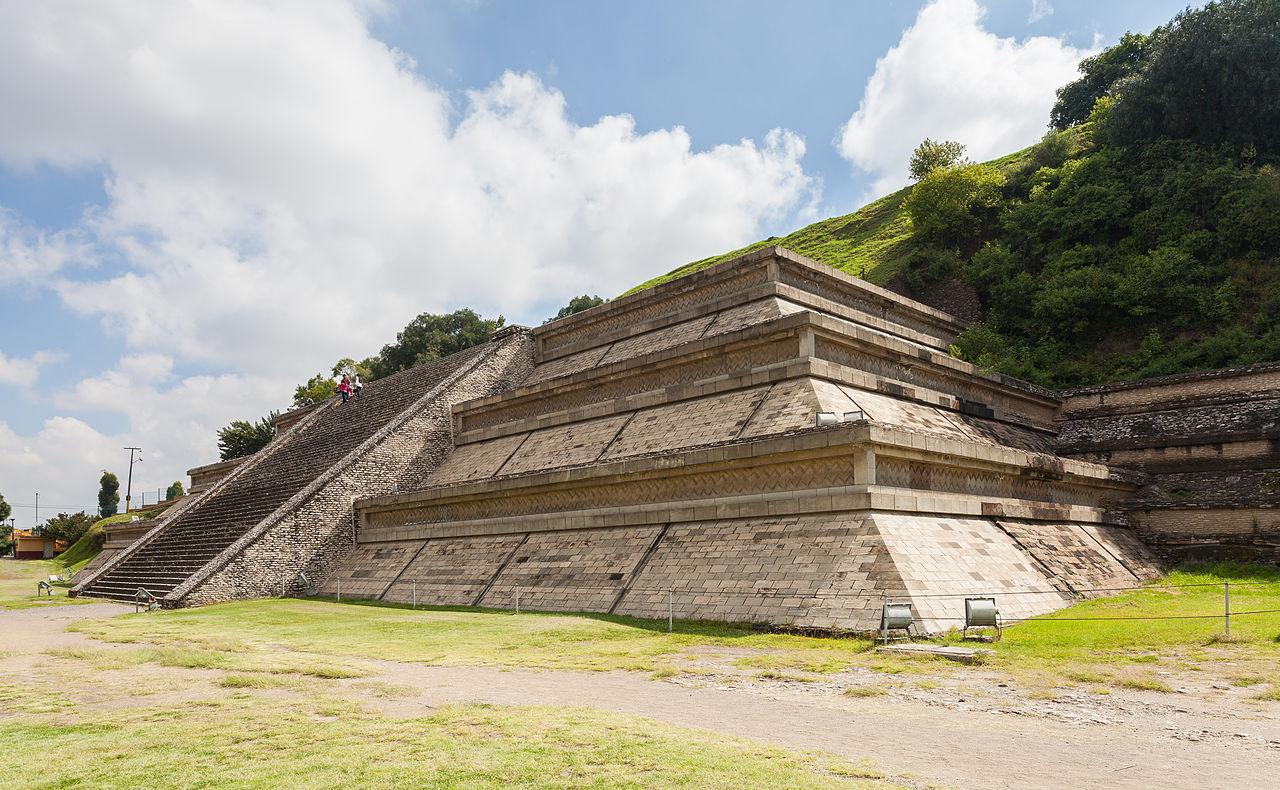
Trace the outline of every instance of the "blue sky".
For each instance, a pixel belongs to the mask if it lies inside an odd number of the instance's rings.
[[[1044,129],[1053,89],[1071,78],[1076,61],[1129,30],[1146,31],[1174,16],[1182,3],[940,0],[936,2],[453,2],[377,4],[285,1],[257,6],[117,3],[0,3],[0,101],[13,110],[0,127],[0,382],[9,395],[0,406],[0,494],[22,506],[40,489],[44,503],[71,509],[92,504],[99,469],[123,472],[126,443],[145,447],[138,487],[152,491],[217,456],[212,431],[229,420],[286,406],[292,385],[340,358],[371,354],[416,312],[469,306],[535,325],[578,292],[613,294],[683,262],[850,210],[902,183],[906,152],[925,135],[961,140],[979,160],[1032,143]]]

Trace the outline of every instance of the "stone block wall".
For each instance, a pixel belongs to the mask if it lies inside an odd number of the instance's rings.
[[[1067,393],[1060,421],[1058,452],[1068,456],[1137,470],[1145,474],[1143,486],[1126,506],[1139,533],[1170,559],[1194,559],[1230,556],[1280,560],[1280,363],[1267,364],[1086,388]]]
[[[340,576],[343,596],[408,603],[515,608],[517,595],[522,609],[545,611],[596,611],[652,618],[676,617],[830,630],[875,630],[883,600],[912,602],[922,631],[940,631],[961,623],[965,595],[994,595],[1005,618],[1031,617],[1098,594],[1097,588],[1131,587],[1157,572],[1150,554],[1121,527],[852,511],[785,516],[716,519],[617,527],[367,543],[349,555],[344,566],[321,589],[335,595]]]
[[[356,497],[416,486],[447,457],[451,449],[452,404],[504,390],[525,379],[532,367],[531,344],[527,335],[516,335],[496,344],[459,376],[423,396],[411,414],[388,425],[288,502],[281,510],[227,548],[218,559],[175,590],[170,596],[185,606],[303,591],[306,586],[299,574],[313,581],[330,577],[356,543],[352,505]]]

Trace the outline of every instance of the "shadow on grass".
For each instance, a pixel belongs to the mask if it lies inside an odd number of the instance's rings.
[[[867,634],[861,632],[820,632],[762,623],[728,623],[715,621],[674,619],[671,634],[723,639],[741,638],[765,634],[772,634],[831,639],[864,640]],[[334,596],[316,596],[292,600],[316,601],[364,607],[431,612],[447,612],[467,614],[486,614],[514,616],[513,609],[458,605],[433,605],[378,601],[369,599],[345,599],[338,601]],[[520,614],[548,618],[577,618],[609,623],[655,633],[668,633],[668,621],[664,618],[647,618],[586,611],[544,611],[521,608]]]

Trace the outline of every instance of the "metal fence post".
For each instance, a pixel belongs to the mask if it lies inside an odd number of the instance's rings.
[[[887,621],[885,614],[887,603],[887,593],[882,591],[881,625],[881,630],[882,644],[886,645],[888,644]]]
[[[416,580],[412,580],[412,608],[416,610]]]
[[[515,614],[519,615],[520,609],[520,588],[517,584],[514,589],[515,607]]]
[[[668,633],[673,633],[673,589],[669,590],[668,601]]]
[[[1225,636],[1230,638],[1230,584],[1227,580],[1224,584],[1224,610]]]
[[[341,602],[341,581],[340,576],[337,580],[337,602]]]

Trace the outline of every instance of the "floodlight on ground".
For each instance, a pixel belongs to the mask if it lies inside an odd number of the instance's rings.
[[[835,412],[830,412],[823,411],[817,412],[816,419],[816,423],[817,427],[826,427],[836,425],[839,423],[839,418]]]
[[[864,411],[860,409],[857,410],[844,412],[843,417],[843,422],[858,422],[865,421],[867,418]]]
[[[974,597],[965,599],[965,623],[962,633],[966,636],[969,628],[979,628],[986,627],[995,629],[998,638],[1001,630],[999,612],[995,599],[991,597]]]
[[[890,630],[906,631],[910,636],[910,629],[914,622],[911,602],[897,602],[885,601],[882,605],[882,614],[880,628],[882,640],[887,643]]]

